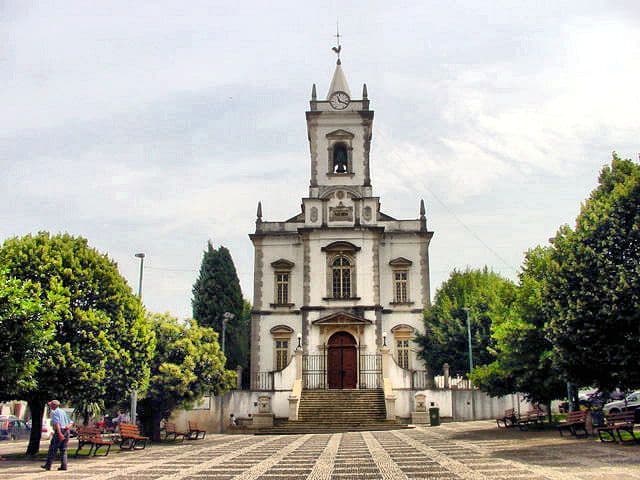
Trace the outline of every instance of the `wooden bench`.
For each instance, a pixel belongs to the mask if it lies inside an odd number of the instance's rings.
[[[574,411],[568,413],[565,421],[558,424],[557,428],[561,436],[563,436],[563,430],[569,430],[570,434],[577,437],[582,436],[586,437],[589,435],[586,429],[585,423],[586,419],[587,411]],[[583,433],[579,434],[580,429]]]
[[[166,422],[164,426],[164,440],[169,440],[169,437],[172,437],[171,440],[176,441],[180,436],[182,442],[188,436],[188,432],[184,432],[178,431],[175,423]]]
[[[516,426],[518,418],[513,408],[504,410],[504,416],[495,419],[497,424],[498,428],[508,428]]]
[[[634,410],[620,413],[610,414],[606,416],[604,425],[596,428],[601,442],[617,442],[615,434],[617,433],[620,443],[624,443],[621,433],[621,431],[625,431],[631,436],[631,440],[626,441],[634,441],[640,443],[640,437],[636,437],[634,433],[635,414]]]
[[[121,423],[119,426],[121,440],[119,445],[121,449],[127,449],[131,450],[136,449],[142,449],[146,448],[149,438],[141,435],[137,425],[126,423]]]
[[[206,430],[200,429],[197,423],[197,422],[188,421],[188,431],[187,438],[190,439],[195,440],[200,439],[204,439],[206,435]]]
[[[76,451],[76,456],[80,456],[79,451],[86,445],[90,446],[89,452],[85,456],[91,456],[93,451],[93,456],[98,456],[98,452],[101,447],[106,447],[106,452],[99,456],[107,456],[113,443],[112,441],[107,440],[102,437],[101,431],[98,427],[92,426],[77,426],[78,443],[78,447]]]
[[[529,410],[518,418],[516,423],[520,430],[527,430],[530,425],[540,426],[544,423],[544,419],[546,414],[540,407],[536,407]]]

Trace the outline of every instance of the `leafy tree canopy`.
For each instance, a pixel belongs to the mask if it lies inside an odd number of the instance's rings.
[[[548,319],[543,307],[548,279],[552,272],[552,248],[538,247],[527,252],[515,294],[513,303],[500,314],[495,316],[491,327],[493,344],[489,351],[496,357],[493,362],[475,369],[472,375],[473,383],[493,396],[501,396],[512,393],[521,392],[531,401],[549,404],[551,400],[563,397],[567,391],[564,379],[553,361],[552,352],[553,346],[545,336],[545,329]]]
[[[222,336],[223,316],[227,311],[235,316],[226,324],[225,349],[228,368],[234,368],[239,365],[246,368],[248,362],[249,336],[248,319],[243,316],[243,299],[239,281],[231,255],[228,249],[221,245],[216,251],[210,240],[203,257],[199,275],[193,287],[193,296],[192,303],[194,319],[201,325],[211,327]]]
[[[443,283],[436,293],[433,305],[425,311],[425,334],[417,337],[416,341],[421,347],[420,354],[432,373],[439,371],[444,363],[448,363],[452,374],[465,374],[469,372],[468,340],[465,308],[468,309],[471,331],[474,366],[490,363],[493,359],[488,349],[492,346],[491,329],[491,320],[498,315],[502,315],[514,300],[515,286],[512,282],[485,268],[483,269],[467,269],[463,271],[454,270],[447,281]]]
[[[65,234],[53,235],[42,232],[36,235],[27,235],[6,240],[0,249],[0,265],[9,280],[22,282],[23,290],[33,295],[29,301],[47,310],[42,316],[32,315],[22,317],[26,331],[42,328],[46,342],[28,368],[22,382],[16,382],[24,387],[8,393],[13,397],[27,400],[34,419],[34,427],[27,453],[37,452],[40,436],[40,422],[46,400],[52,398],[82,402],[94,401],[115,404],[130,392],[132,388],[144,389],[148,380],[148,363],[154,348],[154,335],[144,315],[142,306],[118,271],[116,264],[107,257],[89,246],[86,239]]]
[[[188,408],[205,394],[218,394],[233,387],[235,383],[235,372],[224,369],[225,359],[218,343],[218,334],[211,328],[199,326],[193,319],[184,324],[168,314],[152,314],[148,317],[154,326],[157,342],[155,353],[151,365],[151,377],[146,397],[140,401],[140,416],[155,439],[159,439],[160,421],[178,407]]]
[[[614,153],[611,164],[602,169],[597,187],[583,205],[574,230],[565,225],[558,232],[553,241],[554,249],[553,258],[559,267],[550,280],[548,292],[549,338],[555,346],[556,359],[571,381],[580,385],[594,385],[606,390],[616,387],[637,387],[640,383],[640,366],[637,349],[640,342],[640,179],[640,166],[630,160],[621,159]]]

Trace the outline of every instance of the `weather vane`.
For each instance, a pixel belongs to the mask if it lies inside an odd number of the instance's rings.
[[[337,40],[337,45],[336,47],[332,47],[332,49],[337,55],[337,64],[341,64],[340,57],[341,48],[340,39],[339,28],[338,19],[336,22],[336,34],[335,36]]]

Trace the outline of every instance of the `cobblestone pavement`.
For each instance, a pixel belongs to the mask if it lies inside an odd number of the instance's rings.
[[[117,448],[107,457],[71,458],[68,472],[51,471],[45,473],[35,461],[0,461],[0,480],[22,480],[48,478],[105,480],[254,479],[442,479],[476,479],[579,480],[640,479],[640,445],[604,445],[593,439],[576,439],[562,438],[554,431],[533,431],[525,432],[497,429],[494,422],[447,423],[437,428],[424,427],[411,430],[282,436],[210,435],[206,440],[154,445],[145,450],[120,452]]]

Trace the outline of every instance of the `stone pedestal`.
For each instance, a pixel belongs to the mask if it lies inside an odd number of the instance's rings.
[[[274,423],[274,415],[271,413],[256,413],[252,415],[252,419],[253,417],[251,428],[258,428],[273,427]]]
[[[429,416],[427,412],[425,411],[421,411],[423,412],[411,412],[411,423],[414,424],[420,425],[421,424],[429,424]]]

